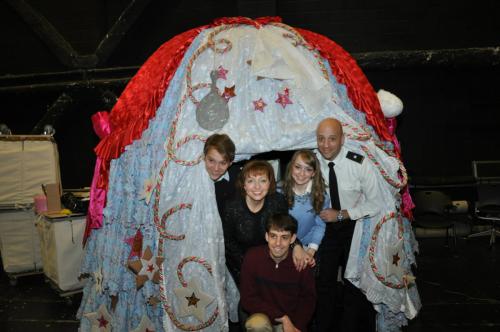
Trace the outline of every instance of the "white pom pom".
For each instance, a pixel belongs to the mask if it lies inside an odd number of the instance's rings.
[[[381,89],[377,93],[381,108],[383,113],[386,118],[392,118],[397,116],[402,113],[403,108],[403,104],[400,98],[393,94],[385,90]]]

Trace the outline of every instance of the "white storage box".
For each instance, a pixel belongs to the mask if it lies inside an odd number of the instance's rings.
[[[0,249],[4,270],[8,273],[20,273],[41,270],[42,266],[39,237],[35,225],[35,218],[34,213],[30,210],[0,210]]]
[[[18,206],[29,205],[33,203],[33,197],[38,194],[44,194],[40,185],[51,183],[61,183],[60,179],[59,162],[57,147],[55,142],[51,136],[39,135],[22,136],[20,135],[2,135],[0,138],[0,208],[17,208]]]
[[[85,281],[79,281],[78,278],[83,254],[82,241],[85,228],[86,216],[58,218],[51,218],[38,216],[37,226],[40,236],[42,260],[44,264],[43,269],[45,275],[62,291],[69,291],[79,289],[84,286]]]

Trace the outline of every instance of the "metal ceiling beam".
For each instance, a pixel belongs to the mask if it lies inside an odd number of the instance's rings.
[[[48,47],[51,52],[55,55],[62,64],[70,68],[81,68],[85,69],[94,68],[98,65],[105,64],[108,59],[128,30],[142,13],[144,8],[149,4],[151,0],[131,0],[116,21],[103,38],[93,54],[80,55],[72,46],[44,16],[23,0],[5,0],[11,7],[27,24],[40,38]]]
[[[151,0],[132,0],[124,10],[103,38],[97,48],[95,54],[98,60],[98,64],[105,64],[110,56],[129,29],[142,13],[145,7],[149,4]]]
[[[56,56],[61,63],[70,68],[93,68],[97,63],[97,57],[94,55],[79,55],[54,26],[41,14],[23,0],[5,0],[12,8],[40,38],[48,47],[51,52]]]
[[[500,47],[485,47],[479,48],[430,50],[394,51],[355,53],[353,56],[364,71],[385,71],[405,69],[436,68],[482,68],[497,67],[500,63]],[[99,69],[77,70],[49,73],[21,75],[7,75],[0,78],[0,92],[70,89],[79,89],[93,87],[123,87],[135,74],[140,67],[132,66],[130,67],[123,67]]]

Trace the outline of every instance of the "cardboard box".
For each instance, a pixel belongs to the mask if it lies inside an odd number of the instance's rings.
[[[60,184],[58,183],[52,183],[50,184],[45,184],[44,186],[46,194],[47,200],[47,210],[46,214],[50,214],[56,212],[60,212],[62,208],[61,203],[61,193]]]

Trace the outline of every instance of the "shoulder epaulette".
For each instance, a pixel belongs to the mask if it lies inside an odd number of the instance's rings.
[[[350,159],[351,160],[360,164],[363,162],[364,158],[365,157],[361,155],[351,151],[348,151],[346,158]]]

